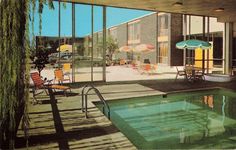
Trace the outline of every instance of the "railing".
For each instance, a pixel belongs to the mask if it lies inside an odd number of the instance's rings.
[[[91,84],[87,84],[83,87],[82,92],[82,112],[85,112],[85,117],[88,118],[87,111],[88,113],[87,109],[88,97],[89,92],[93,90],[102,102],[103,104],[103,114],[106,115],[105,112],[105,106],[107,109],[107,116],[110,121],[110,108],[109,106],[101,94],[100,91]]]

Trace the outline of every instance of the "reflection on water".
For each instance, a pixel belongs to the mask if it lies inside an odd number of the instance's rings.
[[[232,106],[236,107],[236,101],[232,95],[230,96],[219,94],[218,91],[211,91],[203,93],[185,94],[180,93],[180,94],[171,95],[164,99],[160,97],[151,97],[137,98],[119,101],[111,102],[110,105],[112,112],[112,120],[117,127],[139,148],[143,149],[152,148],[227,148],[232,148],[236,147],[236,142],[231,140],[236,136],[236,128],[235,111]]]
[[[206,95],[208,96],[203,96],[204,98],[204,103],[210,107],[211,108],[215,107],[214,106],[213,101],[214,103],[214,100],[213,95]]]

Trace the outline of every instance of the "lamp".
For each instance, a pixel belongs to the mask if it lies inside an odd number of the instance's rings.
[[[183,3],[181,2],[175,2],[173,5],[173,6],[178,7],[183,6]]]
[[[213,10],[216,12],[220,12],[224,11],[224,8],[218,8]]]

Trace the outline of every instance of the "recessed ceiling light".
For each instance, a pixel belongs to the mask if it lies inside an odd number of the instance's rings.
[[[173,6],[178,7],[182,6],[184,4],[181,2],[175,2],[173,5]]]
[[[218,8],[213,11],[217,12],[221,12],[224,11],[224,8]]]

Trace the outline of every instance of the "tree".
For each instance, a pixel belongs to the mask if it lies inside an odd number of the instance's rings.
[[[114,53],[118,48],[118,45],[117,40],[113,39],[113,37],[109,35],[108,37],[107,35],[106,42],[106,56],[108,56],[109,61],[112,61],[112,57]],[[97,47],[102,50],[103,48],[103,38],[99,38],[101,39],[98,39]]]
[[[109,60],[112,61],[112,57],[114,53],[118,48],[118,44],[116,40],[114,40],[112,36],[108,36],[107,40],[106,41],[106,53],[109,57]]]
[[[29,45],[30,44],[29,37],[29,29],[28,31],[29,24],[30,6],[31,4],[34,12],[36,7],[36,1],[39,2],[39,13],[41,14],[43,9],[43,5],[47,3],[49,7],[53,8],[53,4],[52,0],[0,0],[0,149],[14,149],[14,142],[17,132],[18,127],[21,119],[23,119],[23,124],[26,130],[29,124],[27,114],[27,107],[29,79],[29,54],[30,50]],[[41,28],[41,18],[40,14],[40,30]]]
[[[42,48],[38,48],[40,49],[36,50],[35,56],[33,56],[33,60],[34,68],[37,68],[38,71],[41,76],[41,72],[45,67],[45,65],[49,63],[49,55],[50,51],[46,49]]]

